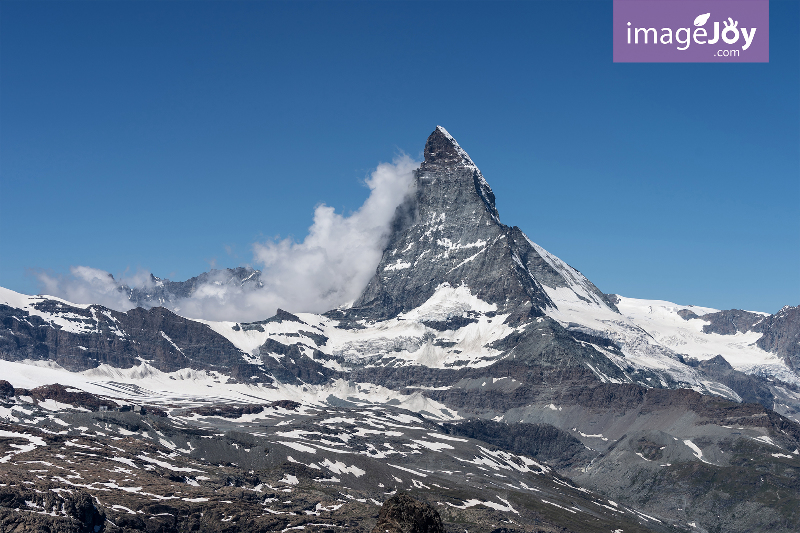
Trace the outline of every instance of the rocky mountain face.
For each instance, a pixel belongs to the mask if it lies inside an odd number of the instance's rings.
[[[416,194],[413,200],[398,210],[394,232],[374,276],[361,296],[348,311],[348,315],[373,319],[387,319],[420,306],[445,282],[454,287],[465,286],[480,300],[497,305],[499,313],[510,313],[516,321],[544,315],[544,309],[554,306],[541,284],[570,289],[577,283],[586,297],[601,305],[613,308],[613,304],[583,276],[562,263],[553,261],[539,249],[517,228],[501,224],[491,188],[469,156],[443,127],[438,127],[426,141],[424,161],[415,175]]]
[[[796,372],[800,373],[800,306],[786,306],[777,313],[769,316],[750,329],[764,334],[759,338],[758,345],[764,350],[784,357],[786,361]]]
[[[122,312],[0,290],[0,364],[12,383],[0,383],[1,453],[0,525],[70,531],[96,530],[123,531],[388,530],[512,532],[517,531],[795,531],[800,529],[800,424],[800,382],[797,346],[798,306],[769,316],[737,310],[723,311],[605,295],[579,272],[529,239],[520,229],[501,224],[492,189],[470,157],[444,129],[438,126],[425,143],[425,159],[415,176],[415,194],[397,210],[390,239],[373,278],[353,306],[318,315],[283,311],[255,323],[188,320],[160,306]],[[213,271],[182,283],[152,278],[152,289],[125,289],[134,303],[173,303],[206,283],[261,284],[258,270]],[[41,464],[33,481],[24,475],[32,464]]]
[[[51,361],[70,371],[81,371],[94,368],[104,364],[117,368],[130,368],[146,361],[158,370],[169,372],[187,368],[230,371],[234,367],[242,363],[242,352],[207,326],[198,322],[180,317],[162,307],[147,309],[139,308],[123,313],[95,305],[80,307],[59,301],[42,298],[30,298],[30,304],[20,309],[0,303],[0,320],[3,330],[0,345],[4,360]]]
[[[744,403],[757,403],[769,409],[773,408],[775,404],[775,396],[764,380],[734,369],[723,356],[718,355],[710,359],[703,361],[689,361],[689,364],[696,365],[709,378],[725,385],[738,394]]]
[[[703,333],[715,333],[723,335],[734,335],[738,332],[744,333],[752,330],[755,325],[761,322],[765,318],[762,314],[733,309],[711,313],[703,314],[702,319],[709,324],[703,326]],[[689,312],[683,315],[684,319],[699,318],[696,314]]]

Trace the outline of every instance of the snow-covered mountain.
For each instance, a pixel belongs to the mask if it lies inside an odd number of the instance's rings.
[[[124,404],[151,405],[169,414],[171,429],[125,429],[168,449],[167,456],[204,460],[196,441],[183,434],[189,426],[241,431],[260,442],[276,445],[274,429],[264,432],[264,425],[283,425],[278,451],[286,461],[332,475],[367,470],[367,463],[339,463],[338,454],[361,453],[378,460],[379,441],[361,442],[368,430],[337,429],[344,443],[360,442],[353,450],[332,447],[325,417],[337,409],[335,424],[365,424],[385,438],[392,424],[369,422],[370,412],[416,413],[442,444],[419,444],[422,435],[404,428],[396,436],[413,450],[397,468],[409,478],[393,487],[411,489],[428,499],[442,496],[443,478],[431,485],[433,472],[458,470],[437,455],[450,441],[442,436],[457,431],[474,447],[479,442],[533,458],[503,458],[520,466],[536,460],[581,483],[584,491],[599,491],[628,503],[632,520],[645,530],[673,530],[694,522],[696,529],[771,527],[790,532],[800,521],[756,483],[750,492],[732,492],[716,481],[705,487],[687,471],[700,468],[713,478],[735,468],[742,479],[756,479],[766,468],[778,483],[791,484],[800,451],[800,351],[800,307],[788,307],[773,315],[733,310],[726,311],[604,294],[579,272],[529,239],[519,228],[501,224],[492,189],[470,157],[444,128],[437,127],[427,140],[424,161],[415,175],[415,194],[397,209],[390,237],[373,278],[353,305],[320,314],[282,312],[255,323],[216,322],[184,318],[166,308],[199,283],[261,284],[259,271],[240,269],[212,272],[182,283],[155,279],[149,292],[127,291],[132,302],[166,305],[118,312],[96,305],[78,305],[47,296],[25,296],[0,288],[0,365],[11,386],[27,390],[3,409],[8,421],[54,432],[55,418],[44,411],[53,399],[36,387],[57,383]],[[489,502],[463,471],[449,482],[458,485],[462,500],[441,505],[465,511],[477,505],[496,511],[510,521],[503,531],[527,531],[528,524],[510,525],[520,512],[501,492]],[[541,524],[585,531],[600,516],[550,496],[529,510],[528,521],[549,504],[560,510]],[[545,489],[516,478],[497,482],[523,499]],[[299,405],[304,416],[263,417],[260,405]],[[532,448],[506,441],[498,435],[526,428]],[[643,499],[641,495],[670,484],[684,486],[672,497]],[[762,521],[730,525],[731,513],[762,511]],[[349,488],[375,499],[361,479]],[[492,526],[482,516],[473,530],[502,531]],[[388,488],[388,476],[380,474],[369,487]],[[447,461],[460,464],[473,452],[460,451]],[[476,452],[474,466],[488,465],[489,456]],[[549,438],[570,444],[543,451]],[[741,466],[743,457],[758,458],[757,467]],[[158,435],[180,434],[179,442]],[[62,400],[55,411],[69,408]]]

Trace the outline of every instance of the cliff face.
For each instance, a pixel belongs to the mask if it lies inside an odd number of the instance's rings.
[[[411,201],[398,210],[396,227],[374,276],[361,296],[353,305],[351,313],[372,319],[386,319],[418,307],[432,296],[438,286],[445,283],[454,287],[465,286],[481,300],[498,305],[498,312],[511,314],[518,319],[542,316],[546,308],[556,307],[541,285],[569,288],[579,282],[597,302],[612,308],[613,304],[583,276],[565,265],[555,264],[516,227],[508,227],[500,222],[493,191],[474,162],[443,127],[437,127],[425,143],[425,159],[415,175],[416,194]]]
[[[783,357],[788,365],[800,375],[800,306],[786,306],[777,313],[767,317],[752,329],[764,333],[758,341],[758,346],[765,350]]]
[[[71,371],[82,371],[106,364],[118,368],[129,368],[145,361],[161,371],[170,372],[184,368],[224,370],[242,361],[242,352],[226,339],[213,331],[207,325],[181,317],[162,307],[148,309],[138,308],[124,313],[97,306],[73,306],[61,301],[32,296],[29,306],[18,308],[0,304],[0,324],[4,333],[0,337],[0,352],[5,360],[50,360]]]

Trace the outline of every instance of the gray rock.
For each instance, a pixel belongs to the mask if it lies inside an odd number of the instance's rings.
[[[788,365],[800,374],[800,306],[786,306],[777,313],[766,318],[752,329],[762,332],[763,336],[757,341],[757,345],[763,349],[784,357]]]
[[[438,286],[446,282],[453,287],[464,285],[475,295],[484,301],[498,305],[498,312],[511,313],[510,320],[524,320],[542,315],[545,308],[555,306],[542,287],[543,283],[551,287],[565,287],[573,283],[564,273],[553,267],[519,229],[501,224],[491,188],[469,156],[443,128],[438,127],[427,140],[424,161],[415,175],[416,194],[397,211],[393,232],[375,274],[362,294],[344,315],[373,319],[386,319],[417,307],[431,297]],[[614,304],[587,280],[587,287],[592,297],[614,309]]]
[[[181,317],[162,307],[149,309],[137,308],[124,313],[111,310],[98,305],[83,307],[71,306],[56,300],[45,299],[35,304],[36,309],[70,322],[75,328],[66,328],[53,321],[47,321],[24,310],[0,304],[0,358],[8,360],[52,360],[70,371],[82,371],[106,364],[119,368],[130,368],[144,359],[161,371],[169,372],[185,368],[224,370],[242,362],[242,352],[226,339],[204,324]]]
[[[444,527],[440,515],[430,504],[416,500],[406,493],[402,492],[387,500],[382,506],[378,518],[378,522],[371,533],[444,533]]]
[[[752,403],[758,403],[769,409],[774,407],[775,398],[768,385],[764,383],[763,379],[735,370],[720,354],[715,357],[698,363],[698,367],[711,379],[729,387],[741,397],[743,402]]]
[[[724,335],[733,335],[739,332],[746,332],[751,330],[755,324],[763,320],[764,316],[760,314],[736,309],[731,309],[707,314],[700,317],[703,321],[709,322],[709,324],[703,326],[703,333],[716,333]]]

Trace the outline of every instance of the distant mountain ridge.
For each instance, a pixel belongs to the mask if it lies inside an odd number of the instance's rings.
[[[178,303],[181,298],[190,298],[199,287],[210,284],[238,286],[250,290],[263,287],[261,279],[261,271],[248,267],[238,267],[221,270],[213,269],[184,281],[172,281],[160,278],[150,274],[150,282],[143,287],[133,287],[123,284],[118,289],[125,293],[128,299],[138,307],[173,306]]]

